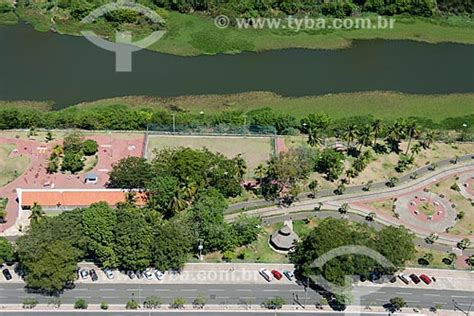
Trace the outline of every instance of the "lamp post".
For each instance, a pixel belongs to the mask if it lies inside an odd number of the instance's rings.
[[[202,261],[203,259],[202,253],[203,247],[202,240],[199,240],[198,250],[199,252],[199,260]]]
[[[176,124],[176,114],[173,113],[172,115],[173,123],[173,134],[175,134]]]

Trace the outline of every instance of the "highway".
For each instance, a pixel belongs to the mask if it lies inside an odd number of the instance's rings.
[[[86,283],[77,285],[74,289],[65,291],[61,296],[61,304],[71,304],[79,298],[83,298],[90,304],[98,304],[102,301],[106,301],[110,304],[125,304],[131,297],[141,302],[145,297],[154,295],[160,298],[165,305],[178,297],[184,297],[189,305],[198,294],[208,297],[208,304],[219,304],[224,306],[228,304],[243,304],[248,303],[259,304],[269,297],[280,296],[284,298],[287,304],[293,304],[293,296],[298,296],[299,302],[303,304],[306,298],[306,304],[314,304],[320,301],[321,297],[318,293],[310,289],[306,293],[304,287],[294,284],[159,284],[123,284]],[[439,290],[420,288],[359,286],[354,288],[354,298],[362,295],[360,304],[354,305],[372,305],[381,306],[387,303],[392,297],[399,296],[405,298],[409,306],[428,308],[438,304],[450,309],[453,305],[453,298],[461,307],[468,308],[474,296],[474,292],[447,290]],[[51,297],[33,293],[26,292],[21,283],[1,283],[0,288],[0,304],[10,304],[21,303],[25,297],[37,297],[40,303],[47,303],[51,301]]]
[[[108,312],[100,311],[79,311],[75,310],[73,314],[79,316],[98,316],[109,315],[117,316],[130,315],[139,316],[162,315],[169,315],[192,316],[200,315],[213,316],[220,316],[227,313],[234,316],[256,316],[261,315],[284,316],[292,316],[296,315],[301,316],[311,316],[316,314],[313,312],[300,312],[278,311],[269,311],[247,312],[223,311],[215,312],[204,310],[206,311],[174,311],[170,310],[156,311],[140,311],[120,312],[106,311]],[[0,312],[1,315],[8,316],[29,316],[33,315],[52,316],[58,315],[59,311],[45,311],[29,310],[31,311],[9,312]],[[379,316],[386,315],[386,313],[362,313],[357,316]],[[326,316],[345,315],[342,313],[322,313],[318,313],[319,316]],[[66,314],[71,312],[63,311],[62,313]]]

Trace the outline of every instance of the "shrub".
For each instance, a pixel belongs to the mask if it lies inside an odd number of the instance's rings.
[[[283,308],[282,307],[285,303],[284,299],[280,297],[276,297],[272,298],[269,298],[262,303],[262,306],[268,309],[274,310],[279,309]]]
[[[134,310],[138,309],[139,305],[138,302],[133,299],[129,299],[131,300],[127,301],[125,308],[129,310]]]
[[[107,310],[109,306],[108,307],[108,303],[106,301],[101,301],[100,306],[100,308],[103,310]]]
[[[193,307],[199,309],[203,309],[205,305],[207,302],[207,298],[201,295],[200,295],[194,299],[193,303]]]
[[[159,308],[161,305],[161,301],[158,297],[154,296],[149,296],[151,297],[148,297],[144,300],[143,305],[145,308],[152,309]]]
[[[74,309],[87,309],[88,307],[88,306],[87,302],[83,299],[82,298],[77,300],[76,300],[74,304]]]
[[[177,309],[183,309],[185,304],[186,304],[186,300],[182,297],[178,297],[170,304],[170,308]]]
[[[87,139],[89,140],[85,140],[82,146],[82,148],[84,155],[89,156],[96,154],[98,150],[98,145],[96,141],[95,140]]]
[[[35,298],[26,298],[23,300],[23,304],[22,308],[27,309],[32,309],[38,304],[38,300]]]

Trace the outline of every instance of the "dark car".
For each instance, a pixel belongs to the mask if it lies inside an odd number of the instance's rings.
[[[400,273],[398,276],[401,281],[406,284],[409,284],[409,281],[403,273]]]
[[[420,279],[417,275],[413,274],[410,274],[410,277],[412,281],[416,284],[420,283]]]
[[[9,270],[8,269],[4,269],[2,272],[4,276],[7,281],[12,279],[12,276]]]
[[[98,280],[98,276],[94,269],[91,269],[89,272],[92,281],[96,281]]]

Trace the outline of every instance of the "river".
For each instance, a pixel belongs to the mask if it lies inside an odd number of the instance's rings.
[[[143,50],[133,54],[133,71],[129,73],[115,73],[115,54],[96,47],[84,38],[37,32],[27,25],[21,24],[15,26],[0,27],[0,100],[53,100],[59,108],[79,102],[118,96],[133,95],[171,96],[197,94],[223,94],[250,91],[272,91],[285,96],[320,95],[330,93],[378,90],[387,90],[423,94],[436,94],[474,92],[474,45],[450,44],[452,43],[432,44],[410,41],[365,40],[355,42],[352,48],[337,50],[318,50],[292,49],[255,53],[244,53],[233,55],[222,54],[214,56],[182,57]]]

